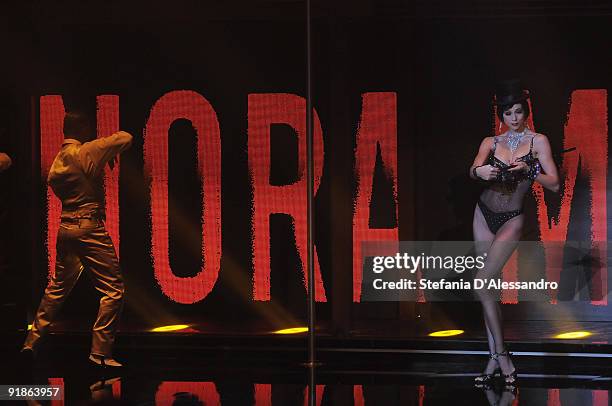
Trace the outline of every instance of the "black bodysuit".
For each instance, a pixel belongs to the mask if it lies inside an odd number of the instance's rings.
[[[521,171],[513,172],[508,171],[510,165],[504,162],[495,156],[495,153],[499,136],[494,137],[494,143],[486,163],[500,169],[500,173],[496,179],[491,181],[479,198],[478,205],[487,223],[488,227],[493,234],[496,234],[503,224],[522,213],[522,208],[525,194],[530,190],[533,180],[527,173]],[[533,140],[536,136],[531,136],[531,140],[527,140],[530,144],[530,148],[528,153],[516,159],[518,161],[523,161],[533,168],[534,165],[539,165],[538,159],[533,157]],[[524,140],[517,148],[518,150],[525,142]]]

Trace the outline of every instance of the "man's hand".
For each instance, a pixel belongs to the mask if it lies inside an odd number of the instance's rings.
[[[12,161],[10,157],[7,154],[0,152],[0,172],[2,172],[7,169],[12,165]]]
[[[112,137],[118,138],[124,140],[125,140],[128,145],[131,145],[132,139],[132,135],[124,131],[120,130],[112,134]],[[109,167],[112,171],[113,170],[118,161],[118,157],[116,156],[109,160],[108,163]]]

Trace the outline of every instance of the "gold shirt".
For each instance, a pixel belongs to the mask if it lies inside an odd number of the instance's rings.
[[[63,142],[62,147],[53,162],[47,180],[56,196],[61,200],[63,210],[73,210],[78,208],[87,207],[104,210],[104,196],[103,169],[106,164],[131,145],[132,137],[128,132],[120,131],[106,137],[100,138],[82,144],[78,140],[67,138]]]

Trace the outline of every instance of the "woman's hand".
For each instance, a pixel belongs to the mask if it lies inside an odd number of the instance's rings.
[[[496,179],[498,176],[500,172],[499,168],[496,167],[491,165],[483,165],[475,168],[475,172],[478,178],[485,180],[489,180]]]
[[[513,161],[508,171],[511,172],[522,171],[526,173],[530,170],[529,166],[526,162],[522,161]]]

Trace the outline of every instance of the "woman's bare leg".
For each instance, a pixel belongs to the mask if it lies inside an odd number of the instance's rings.
[[[485,267],[477,273],[476,278],[483,279],[490,279],[499,278],[503,267],[514,251],[521,234],[524,218],[522,214],[507,221],[497,232],[487,253],[487,257],[485,261]],[[505,344],[503,338],[502,318],[500,306],[494,293],[482,288],[476,292],[483,306],[483,310],[484,316],[494,343],[494,351],[501,354],[505,349]],[[515,370],[511,360],[507,357],[498,357],[499,366],[504,374],[510,374]]]
[[[473,233],[476,244],[476,254],[481,255],[488,251],[495,237],[495,235],[489,229],[480,208],[476,206],[474,214],[473,229]],[[494,338],[489,327],[486,316],[484,319],[489,350],[490,354],[494,354],[496,351]],[[489,374],[493,373],[497,366],[497,362],[490,358],[483,374]]]

